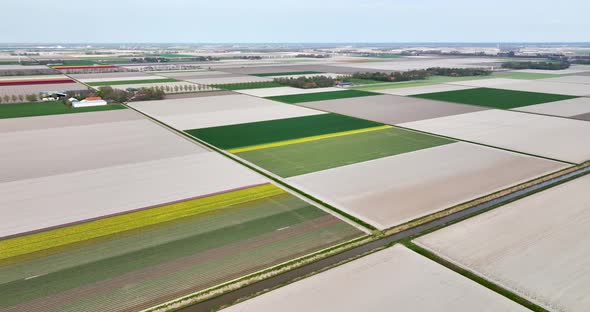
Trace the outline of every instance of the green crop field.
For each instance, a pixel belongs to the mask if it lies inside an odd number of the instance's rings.
[[[101,111],[121,109],[125,109],[124,105],[116,104],[111,104],[103,106],[87,107],[75,108],[64,105],[62,102],[35,102],[31,103],[11,104],[0,104],[0,119],[37,116],[63,114],[76,113]]]
[[[265,121],[233,125],[187,130],[187,133],[223,149],[229,149],[294,139],[351,130],[379,126],[382,124],[371,121],[335,114],[320,114],[309,116]]]
[[[85,245],[59,253],[7,265],[0,265],[0,310],[31,311],[83,311],[140,310],[161,302],[218,284],[311,252],[360,236],[358,230],[315,207],[283,191],[279,194],[230,205],[222,208],[168,221],[133,231],[119,232],[107,239],[97,240]]]
[[[293,72],[280,72],[270,73],[250,74],[253,76],[263,77],[274,76],[279,76],[298,75],[303,75],[320,74],[323,72],[313,71],[295,71]]]
[[[282,87],[283,85],[273,81],[264,81],[260,82],[249,82],[245,83],[223,84],[219,84],[211,85],[211,87],[227,90],[235,90],[256,89],[263,88]]]
[[[351,164],[409,152],[454,142],[447,139],[396,128],[389,128],[380,130],[328,138],[307,142],[261,149],[237,153],[238,156],[282,177],[289,177]]]
[[[162,78],[164,79],[159,79],[139,80],[135,80],[113,81],[109,81],[91,82],[87,83],[88,85],[93,86],[101,86],[118,85],[139,84],[158,83],[162,83],[177,82],[178,80],[170,78]]]
[[[500,109],[508,109],[543,103],[576,98],[575,96],[530,92],[507,90],[487,88],[477,88],[472,89],[432,93],[416,95],[413,97],[428,99],[483,106]]]
[[[303,94],[289,95],[268,97],[266,98],[273,100],[290,104],[317,101],[338,99],[359,97],[368,96],[379,95],[381,94],[364,91],[356,90],[346,90],[342,91],[337,91]]]

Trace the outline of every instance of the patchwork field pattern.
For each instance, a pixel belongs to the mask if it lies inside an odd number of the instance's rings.
[[[587,295],[590,284],[590,274],[587,264],[590,260],[590,247],[585,240],[580,238],[590,236],[590,202],[587,195],[590,187],[590,175],[582,177],[530,196],[426,235],[417,239],[417,244],[460,266],[492,281],[549,310],[556,311],[585,311],[590,305],[590,299]]]
[[[299,256],[360,236],[360,232],[351,226],[272,185],[267,184],[260,186],[168,205],[55,230],[12,239],[0,242],[7,251],[0,262],[0,311],[117,311],[138,310],[245,275]],[[43,240],[59,238],[58,246],[43,246]]]

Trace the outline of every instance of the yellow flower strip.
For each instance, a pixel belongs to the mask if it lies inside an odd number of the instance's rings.
[[[92,221],[63,228],[55,229],[0,241],[0,259],[4,259],[70,244],[127,231],[195,215],[226,207],[285,193],[285,191],[271,184],[266,184],[258,186],[223,193],[135,212]]]
[[[384,125],[382,126],[360,129],[340,132],[328,134],[313,136],[297,139],[276,142],[256,145],[238,148],[226,150],[229,152],[234,154],[238,153],[251,151],[269,148],[301,143],[319,140],[331,138],[356,134],[381,130],[392,128],[392,126],[388,125]]]

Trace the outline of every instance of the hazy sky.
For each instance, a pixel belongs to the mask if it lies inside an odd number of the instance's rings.
[[[121,42],[369,42],[497,42],[590,41],[590,0],[553,1],[543,0],[389,0],[334,0],[330,1],[310,0],[212,0],[206,1],[192,0],[1,0],[0,42],[22,43],[53,42],[73,43],[82,42],[116,43]]]

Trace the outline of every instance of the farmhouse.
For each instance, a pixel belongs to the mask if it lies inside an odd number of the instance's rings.
[[[98,106],[107,105],[107,102],[100,97],[89,97],[85,99],[81,101],[80,101],[74,98],[70,98],[69,100],[71,103],[73,107],[85,107]]]

